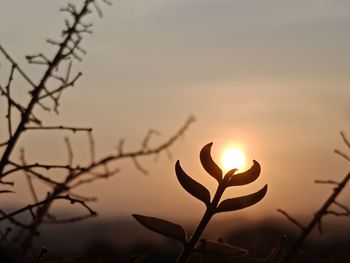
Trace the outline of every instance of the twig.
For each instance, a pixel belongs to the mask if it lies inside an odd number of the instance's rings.
[[[71,166],[73,165],[73,152],[72,147],[70,141],[68,137],[65,137],[64,140],[67,148],[68,154],[68,165]]]
[[[10,91],[10,87],[13,80],[13,77],[15,69],[16,68],[14,64],[12,64],[11,70],[6,87],[5,88],[8,95],[7,97],[8,101],[7,114],[8,126],[9,136],[10,140],[12,136],[12,124],[11,109],[12,107]]]
[[[8,217],[7,220],[13,224],[20,227],[34,232],[35,235],[39,235],[39,232],[38,231],[34,231],[31,227],[31,226],[25,224],[20,222],[20,221],[17,220],[13,217]],[[0,214],[3,216],[8,216],[4,211],[0,209]]]
[[[344,153],[339,150],[335,149],[337,150],[334,150],[334,154],[335,153],[339,155],[345,159],[349,161],[350,161],[350,156]]]
[[[333,180],[315,180],[314,182],[318,184],[330,184],[337,185],[340,183]]]
[[[90,153],[91,163],[94,163],[95,161],[95,144],[93,136],[91,130],[88,133],[89,144],[90,148]]]
[[[12,230],[12,229],[8,227],[9,228],[7,228],[5,233],[3,233],[0,231],[1,236],[0,240],[0,244],[6,239],[8,235]]]
[[[333,192],[318,211],[316,213],[313,218],[310,222],[305,228],[300,235],[295,243],[289,251],[285,259],[285,262],[290,262],[295,256],[301,246],[304,242],[306,238],[314,228],[314,227],[318,225],[323,216],[326,214],[329,209],[329,208],[335,201],[337,197],[341,192],[344,188],[350,179],[350,171],[337,186],[338,187],[335,187]]]
[[[34,126],[27,126],[23,129],[28,130],[68,130],[74,133],[80,131],[92,132],[92,128],[81,128],[77,127],[61,126],[38,126],[40,127]]]
[[[140,157],[144,156],[155,155],[163,151],[168,148],[179,138],[180,138],[195,120],[191,115],[187,120],[183,126],[171,137],[163,143],[155,147],[147,149],[148,150],[143,149],[136,151],[125,152],[119,151],[118,155],[113,155],[105,157],[96,162],[91,164],[83,169],[83,170],[76,173],[71,174],[70,178],[67,178],[69,181],[83,174],[90,172],[90,171],[108,163],[114,161],[131,158]]]
[[[295,219],[291,216],[285,211],[281,209],[277,209],[277,213],[278,212],[282,214],[291,222],[295,225],[302,230],[303,230],[306,228]]]
[[[11,63],[11,64],[15,66],[17,70],[28,83],[33,87],[35,87],[35,85],[34,83],[25,73],[12,58],[1,45],[0,43],[0,50],[3,54]]]
[[[93,214],[89,214],[81,216],[74,217],[65,219],[49,220],[44,220],[43,223],[48,224],[64,224],[78,222],[89,218],[96,217],[97,215],[97,213]]]
[[[347,138],[344,132],[342,131],[341,130],[340,134],[344,142],[347,146],[350,150],[350,142]]]
[[[66,200],[70,201],[71,204],[78,203],[87,209],[91,215],[95,215],[97,213],[89,207],[84,201],[76,199],[73,198],[68,195],[63,195],[65,196],[56,196],[47,198],[41,201],[34,204],[28,205],[11,213],[5,215],[1,217],[0,216],[0,221],[10,218],[11,218],[17,215],[26,211],[30,211],[34,208],[42,205],[53,200]]]
[[[5,172],[4,175],[4,176],[16,172],[20,170],[29,170],[32,168],[41,168],[46,170],[55,169],[62,169],[72,171],[80,171],[83,169],[79,167],[80,166],[74,167],[67,165],[63,165],[45,164],[41,164],[37,163],[24,165],[19,165],[13,162],[8,162],[12,165],[16,167]]]
[[[38,202],[39,200],[35,190],[34,186],[32,182],[32,180],[27,170],[24,169],[23,171],[24,171],[28,184],[30,190],[33,197],[34,202]],[[21,153],[20,158],[22,162],[22,166],[26,166],[26,164],[24,156],[24,149],[21,149]]]

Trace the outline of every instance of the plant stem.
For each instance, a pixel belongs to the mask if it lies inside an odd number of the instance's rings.
[[[177,263],[186,263],[189,257],[190,257],[194,250],[195,246],[199,240],[199,239],[210,220],[215,213],[216,211],[217,206],[224,191],[226,187],[227,180],[224,179],[222,182],[220,182],[216,192],[212,201],[208,206],[207,204],[207,208],[200,222],[190,240],[185,246],[185,247],[182,253],[179,257],[177,261]]]

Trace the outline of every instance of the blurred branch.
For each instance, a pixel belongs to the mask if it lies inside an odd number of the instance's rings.
[[[63,39],[61,42],[57,42],[58,49],[52,60],[47,60],[47,68],[38,85],[33,85],[33,89],[31,92],[31,99],[21,117],[21,119],[13,135],[9,140],[0,161],[0,179],[4,177],[3,172],[5,167],[8,163],[11,154],[19,138],[24,130],[26,125],[30,119],[33,110],[38,103],[39,105],[41,93],[46,90],[46,84],[49,79],[52,78],[53,72],[58,68],[59,64],[70,56],[80,59],[76,52],[83,49],[78,48],[81,40],[81,34],[84,33],[85,25],[81,23],[82,19],[91,12],[89,8],[91,4],[93,4],[94,0],[86,0],[78,13],[75,8],[71,8],[75,5],[69,4],[66,11],[71,14],[73,21],[71,24],[66,24],[67,28],[63,32]],[[9,60],[12,64],[17,65],[11,58],[4,49],[0,45],[0,50]],[[33,83],[30,79],[25,77],[31,84]],[[23,74],[21,75],[25,76],[27,75]]]
[[[334,149],[334,152],[342,157],[348,161],[350,161],[350,156],[347,154],[341,151],[336,149],[335,151]],[[343,140],[343,141],[348,148],[350,149],[350,142],[347,138],[344,132],[342,131],[341,130],[340,134]]]
[[[277,209],[277,213],[278,212],[284,215],[286,218],[300,229],[303,230],[306,228],[295,219],[291,216],[285,211],[281,209]]]
[[[26,130],[65,130],[72,131],[74,133],[78,131],[82,131],[91,132],[92,130],[92,128],[81,128],[77,127],[61,126],[27,126],[23,129]]]
[[[171,137],[166,141],[157,146],[153,147],[149,147],[148,149],[141,148],[141,149],[136,151],[124,152],[123,149],[119,148],[119,152],[117,155],[113,155],[105,157],[94,163],[92,163],[80,171],[74,174],[74,173],[70,175],[70,178],[66,178],[70,181],[74,178],[76,178],[96,168],[106,164],[110,162],[125,159],[131,158],[132,159],[138,157],[153,155],[157,154],[165,150],[171,146],[174,142],[184,135],[185,132],[195,120],[195,118],[191,116],[186,121],[182,127]]]
[[[91,215],[93,215],[98,214],[88,206],[84,201],[70,197],[69,195],[65,195],[63,196],[56,196],[47,198],[39,202],[29,205],[26,206],[11,213],[3,215],[4,216],[0,217],[0,221],[11,218],[17,215],[26,211],[30,211],[33,215],[33,208],[41,206],[53,200],[66,200],[70,202],[72,204],[77,203],[81,205],[87,209]]]
[[[6,219],[13,224],[20,227],[28,230],[33,231],[33,232],[35,235],[39,235],[39,232],[33,230],[30,225],[25,225],[27,224],[22,223],[14,218],[15,217],[9,216],[4,211],[0,209],[0,213],[3,217],[8,216]]]
[[[12,230],[12,229],[8,227],[8,229],[7,227],[5,233],[2,233],[1,229],[0,231],[1,236],[0,239],[0,244],[6,239],[8,235]]]
[[[350,156],[344,153],[339,150],[334,150],[334,154],[335,153],[347,160],[350,161]]]
[[[27,180],[29,188],[33,198],[34,202],[39,202],[39,200],[35,190],[34,186],[32,182],[32,179],[30,175],[27,170],[23,169],[25,170],[23,170]],[[24,154],[24,149],[21,149],[21,153],[20,157],[22,164],[22,166],[26,166],[26,164]]]
[[[303,230],[295,243],[292,247],[288,252],[284,262],[290,262],[296,255],[300,248],[315,226],[319,225],[321,221],[323,216],[327,214],[336,214],[328,209],[332,204],[336,204],[337,205],[336,199],[345,187],[350,179],[350,171],[343,179],[333,190],[333,192],[328,198],[322,206],[315,214],[311,221],[309,223]]]
[[[318,184],[330,184],[337,185],[340,183],[332,180],[315,180],[314,182]]]

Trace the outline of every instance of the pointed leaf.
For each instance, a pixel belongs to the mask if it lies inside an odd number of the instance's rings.
[[[179,161],[177,161],[175,167],[177,178],[180,183],[185,190],[193,196],[202,201],[207,205],[210,203],[210,194],[209,192],[204,186],[193,179],[186,174],[181,167]]]
[[[153,231],[171,238],[177,239],[183,243],[187,242],[186,241],[186,235],[184,230],[180,225],[158,218],[154,217],[150,217],[136,214],[131,215],[141,224],[145,227]]]
[[[265,195],[267,191],[267,186],[266,184],[263,188],[256,192],[252,194],[235,198],[227,199],[221,202],[218,207],[216,212],[222,212],[233,211],[245,208],[253,205],[259,202]]]
[[[209,143],[202,148],[200,152],[200,160],[204,169],[220,183],[220,182],[222,179],[222,171],[219,167],[213,160],[211,156],[211,147],[213,143]]]
[[[245,185],[250,183],[254,181],[259,177],[261,169],[260,165],[257,161],[253,160],[253,164],[251,168],[245,172],[232,175],[232,176],[228,183],[228,186],[236,186]]]
[[[240,257],[244,256],[248,254],[248,250],[222,242],[217,242],[213,241],[201,240],[199,244],[199,248],[201,252],[212,254],[223,256]]]

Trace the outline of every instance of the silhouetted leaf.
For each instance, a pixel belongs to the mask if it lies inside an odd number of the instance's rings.
[[[265,195],[267,191],[267,186],[266,184],[263,188],[256,192],[252,194],[235,198],[227,199],[221,202],[217,208],[217,212],[224,212],[237,210],[245,208],[253,205],[259,202]]]
[[[257,161],[253,160],[253,164],[251,168],[245,172],[232,175],[232,176],[228,183],[228,186],[234,186],[245,185],[250,183],[254,181],[259,177],[261,169],[260,165]]]
[[[248,250],[235,246],[226,243],[211,241],[204,240],[200,240],[199,247],[198,249],[203,252],[206,253],[224,256],[239,257],[240,257],[244,256],[248,254]]]
[[[186,235],[184,230],[180,225],[158,218],[154,217],[142,216],[144,215],[133,214],[132,216],[141,224],[145,227],[153,231],[166,236],[169,237],[176,239],[184,243],[186,242]]]
[[[204,169],[219,182],[222,180],[222,171],[219,167],[213,160],[211,156],[211,147],[213,143],[209,143],[202,148],[200,152],[200,160]]]
[[[0,194],[3,193],[14,193],[14,191],[8,190],[0,190]]]
[[[207,205],[210,203],[210,194],[209,192],[204,186],[193,179],[186,174],[181,167],[179,161],[177,161],[175,167],[177,178],[180,183],[185,190],[193,196],[202,201]]]

